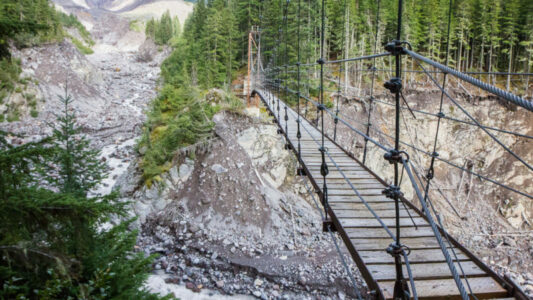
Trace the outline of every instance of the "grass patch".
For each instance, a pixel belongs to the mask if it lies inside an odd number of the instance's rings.
[[[8,113],[7,120],[9,122],[19,121],[20,119],[20,113],[16,108],[15,110]]]
[[[138,20],[133,20],[129,22],[129,27],[131,31],[140,32],[144,31],[143,30],[143,27],[140,21]]]
[[[86,55],[91,54],[95,53],[94,52],[91,48],[86,46],[79,40],[73,37],[71,37],[71,39],[73,43],[81,53]]]
[[[91,36],[89,32],[79,20],[72,14],[68,15],[62,12],[58,12],[58,15],[60,23],[65,27],[72,28],[76,28],[78,32],[86,44],[92,47],[95,43]]]
[[[36,109],[32,109],[30,112],[31,117],[36,118],[38,117],[38,111]]]

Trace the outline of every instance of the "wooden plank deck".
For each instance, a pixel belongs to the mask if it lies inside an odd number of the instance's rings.
[[[382,195],[382,191],[385,187],[384,182],[354,159],[332,141],[326,138],[325,145],[333,159],[326,156],[329,172],[327,180],[330,207],[328,212],[351,255],[361,272],[370,289],[375,289],[378,299],[392,299],[395,271],[393,258],[385,252],[385,248],[392,243],[392,239],[352,188],[353,186],[391,231],[395,232],[395,212],[394,201]],[[419,299],[462,299],[454,280],[428,221],[417,208],[406,201],[406,206],[400,205],[401,242],[411,248],[409,258]],[[460,263],[476,297],[480,299],[490,299],[498,297],[510,297],[512,293],[503,287],[505,281],[454,240],[448,247],[457,253],[456,266]],[[301,158],[309,178],[317,190],[321,189],[323,177],[320,173],[321,155],[319,150],[321,139],[321,132],[302,117],[301,126]],[[297,113],[287,106],[289,120],[285,123],[285,104],[280,100],[280,118],[277,122],[291,145],[297,150],[296,123]],[[276,106],[269,105],[269,92],[258,92],[269,110],[277,117]]]

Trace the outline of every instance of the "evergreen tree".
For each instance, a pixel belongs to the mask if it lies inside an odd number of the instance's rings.
[[[160,45],[162,45],[167,44],[167,43],[173,35],[173,30],[172,19],[171,19],[169,11],[167,10],[162,16],[159,22],[155,23],[157,24],[155,30],[155,42]]]
[[[10,143],[8,133],[0,131],[0,280],[3,284],[0,290],[0,299],[157,299],[161,297],[146,292],[142,285],[149,271],[151,258],[133,251],[137,232],[127,230],[131,220],[106,230],[101,227],[112,216],[126,216],[125,203],[118,201],[114,194],[87,198],[87,191],[98,183],[103,176],[101,172],[102,164],[96,162],[97,152],[88,148],[88,142],[84,139],[75,140],[74,136],[78,131],[73,115],[67,107],[71,101],[68,95],[60,100],[65,106],[64,114],[57,119],[60,125],[51,137],[38,142],[15,146]],[[77,168],[82,165],[86,174],[81,174]],[[44,174],[43,170],[53,170]]]
[[[93,188],[98,185],[106,174],[104,172],[106,166],[99,158],[99,151],[90,148],[88,139],[84,136],[80,135],[80,131],[76,124],[76,118],[74,112],[71,107],[73,100],[66,90],[64,96],[59,96],[59,100],[63,107],[63,111],[61,115],[57,115],[57,125],[51,125],[53,129],[53,149],[55,150],[51,159],[51,163],[44,168],[43,174],[46,174],[45,178],[49,184],[64,193],[80,193],[80,196],[84,196]]]
[[[152,39],[153,41],[155,38],[156,26],[156,22],[153,17],[146,23],[145,32],[145,33],[147,37]]]

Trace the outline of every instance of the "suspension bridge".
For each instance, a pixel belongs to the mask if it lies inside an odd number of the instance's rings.
[[[435,174],[434,168],[437,161],[467,172],[487,182],[529,199],[533,197],[524,191],[460,166],[439,156],[437,146],[441,121],[446,120],[460,122],[480,129],[529,171],[533,171],[532,166],[495,136],[496,131],[528,139],[533,137],[503,129],[483,125],[467,111],[446,88],[448,76],[467,83],[496,96],[514,107],[533,112],[533,102],[472,77],[479,72],[467,74],[448,67],[448,54],[443,65],[414,51],[407,41],[402,40],[402,1],[398,0],[397,37],[385,46],[384,52],[365,56],[333,60],[324,57],[324,33],[320,36],[320,56],[316,62],[304,64],[300,62],[300,21],[298,17],[297,63],[289,65],[287,59],[287,44],[282,51],[283,27],[287,28],[287,15],[289,0],[286,0],[273,59],[263,68],[260,43],[261,25],[254,27],[249,36],[249,66],[248,101],[258,97],[273,118],[286,142],[286,147],[294,152],[299,164],[298,175],[308,178],[308,191],[322,214],[324,231],[333,237],[335,231],[339,234],[368,287],[365,293],[360,291],[347,264],[341,257],[358,299],[528,299],[525,293],[507,276],[501,277],[447,232],[430,196],[430,186]],[[362,123],[366,130],[357,129],[339,109],[338,103],[341,93],[341,75],[346,63],[369,60],[372,64],[368,119]],[[393,97],[395,133],[389,134],[371,126],[372,105],[380,103],[373,95],[376,76],[375,60],[384,57],[395,59],[394,75],[383,84]],[[425,75],[440,91],[439,112],[435,114],[411,109],[402,92],[402,72],[418,72]],[[401,140],[400,135],[402,109],[437,118],[437,126],[432,150],[425,150]],[[366,166],[368,142],[381,150],[394,172],[393,183],[388,183]],[[362,161],[337,142],[337,126],[345,126],[354,135],[364,138],[364,152]],[[338,65],[337,108],[333,111],[325,105],[324,96],[326,75],[324,69],[328,65]],[[319,68],[318,100],[303,92],[302,70],[310,67]],[[420,174],[410,158],[410,151],[419,152],[431,158],[425,175]],[[467,121],[448,117],[443,112],[443,101],[449,101],[465,115]],[[417,205],[405,198],[400,187],[405,176],[414,192]],[[402,70],[402,58],[412,60],[419,70]],[[324,121],[325,116],[333,120],[333,135],[329,134]],[[385,145],[371,133],[394,141],[394,145]],[[321,31],[325,32],[324,0],[322,0]],[[309,105],[316,110],[316,119],[312,120],[308,115]],[[443,74],[442,81],[437,80],[436,74]],[[298,0],[298,15],[302,1]],[[377,52],[377,38],[373,51]],[[450,26],[448,26],[448,52]],[[449,12],[448,25],[452,21]],[[333,240],[339,252],[339,245]]]

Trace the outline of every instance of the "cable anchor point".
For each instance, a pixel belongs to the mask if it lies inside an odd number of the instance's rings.
[[[388,186],[390,187],[385,188],[382,192],[382,194],[391,199],[398,199],[404,196],[403,192],[400,191],[400,187],[393,185]]]
[[[384,159],[388,161],[391,164],[398,163],[407,162],[409,161],[409,157],[408,153],[404,151],[400,151],[393,149],[391,149],[391,150],[384,154]],[[402,154],[406,156],[405,160],[402,156]]]
[[[407,300],[411,299],[408,283],[407,279],[403,277],[396,279],[394,287],[393,298],[396,299]],[[386,248],[386,252],[392,256],[397,261],[401,261],[401,256],[405,254],[407,257],[411,251],[409,247],[399,243],[393,242]]]
[[[402,45],[408,43],[404,41],[403,42],[398,40],[392,40],[392,41],[386,44],[385,46],[385,50],[389,52],[392,55],[399,55],[406,54],[405,50]]]
[[[401,78],[396,77],[392,77],[392,78],[384,83],[384,87],[390,91],[392,93],[398,93],[401,91],[402,87],[402,82]]]

